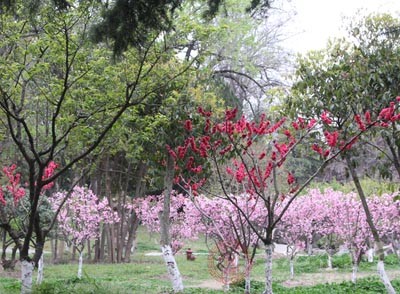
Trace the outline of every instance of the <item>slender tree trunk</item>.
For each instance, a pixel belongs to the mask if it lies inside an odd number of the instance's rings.
[[[357,280],[358,266],[356,263],[353,263],[352,268],[352,277],[351,279],[352,283],[356,283]]]
[[[292,256],[289,261],[290,267],[290,278],[293,279],[294,277],[294,260]]]
[[[264,294],[273,294],[272,283],[272,260],[273,250],[273,246],[272,242],[268,242],[265,246],[265,289],[263,293]]]
[[[75,261],[76,259],[76,250],[75,246],[72,246],[71,261]]]
[[[1,259],[4,260],[6,259],[6,254],[7,244],[6,246],[7,238],[7,233],[5,229],[2,229],[2,250]]]
[[[43,279],[43,275],[44,261],[44,254],[42,254],[39,260],[38,264],[38,268],[37,279],[36,283],[39,285],[42,283]]]
[[[91,242],[88,238],[87,243],[87,256],[88,254],[87,260],[91,260],[92,255],[91,252],[92,251],[91,248]]]
[[[50,242],[51,246],[52,260],[53,264],[57,259],[57,247],[58,243],[57,238],[51,238]]]
[[[369,209],[366,197],[359,180],[358,175],[354,167],[349,154],[345,153],[345,157],[347,165],[351,174],[364,210],[366,216],[366,220],[371,230],[374,240],[376,252],[379,259],[377,269],[380,277],[386,289],[387,293],[391,294],[395,294],[396,292],[393,287],[385,271],[384,264],[384,255],[383,244],[381,240],[378,232],[373,221],[372,215]]]
[[[99,262],[100,260],[100,238],[96,238],[94,246],[94,255],[93,262]]]
[[[83,260],[83,249],[78,251],[79,253],[78,271],[77,275],[78,279],[81,279],[82,278],[82,274]]]
[[[169,275],[172,285],[173,289],[175,293],[183,291],[183,285],[182,278],[177,265],[171,248],[170,229],[170,199],[172,191],[173,180],[174,174],[174,161],[171,155],[168,154],[164,184],[165,185],[164,196],[163,210],[160,215],[160,225],[161,237],[160,241],[163,257],[167,267],[167,271]]]
[[[251,261],[247,258],[246,257],[245,274],[245,289],[244,293],[246,294],[250,294],[251,290],[251,270],[253,265]]]
[[[106,235],[107,233],[106,226],[103,226],[103,228],[100,241],[99,259],[100,261],[104,261],[105,257],[105,251]]]
[[[330,253],[328,251],[328,262],[327,260],[328,269],[332,270],[333,269],[332,262],[332,257]]]
[[[137,234],[137,230],[139,226],[139,220],[134,210],[132,212],[129,218],[128,229],[128,239],[126,243],[125,252],[124,259],[123,257],[124,262],[130,262],[130,257],[133,252],[134,254],[134,250],[136,245],[135,243]]]

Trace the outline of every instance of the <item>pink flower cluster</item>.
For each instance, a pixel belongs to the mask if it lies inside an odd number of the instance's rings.
[[[353,260],[356,261],[360,255],[366,252],[373,239],[361,202],[355,193],[344,193],[328,189],[323,192],[317,189],[309,190],[306,195],[300,197],[295,200],[284,215],[279,226],[287,243],[303,249],[307,242],[312,242],[314,236],[318,234],[322,236],[334,235],[339,238],[339,242],[345,245],[349,249],[352,254]],[[396,194],[386,194],[381,196],[375,196],[368,198],[369,205],[381,237],[383,237],[388,240],[399,241],[400,235],[400,229],[398,225],[400,218],[400,201],[394,201]]]
[[[97,238],[100,233],[100,228],[102,224],[112,224],[120,221],[116,212],[113,211],[106,198],[100,199],[88,188],[75,186],[70,196],[67,192],[60,192],[54,193],[50,198],[54,210],[57,210],[63,201],[67,198],[57,217],[59,227],[63,233],[74,246],[83,246],[85,241],[92,238]]]

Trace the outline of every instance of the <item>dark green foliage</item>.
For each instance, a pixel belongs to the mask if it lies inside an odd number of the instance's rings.
[[[170,14],[181,4],[181,0],[116,0],[114,5],[110,8],[105,10],[102,22],[93,27],[93,37],[95,42],[100,42],[110,38],[113,42],[113,49],[115,54],[118,55],[125,51],[129,46],[140,47],[145,44],[152,31],[159,31],[171,29]]]

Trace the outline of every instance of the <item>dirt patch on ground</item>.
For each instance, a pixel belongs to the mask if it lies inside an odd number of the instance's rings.
[[[220,290],[223,289],[223,285],[222,283],[215,280],[206,280],[201,283],[197,285],[191,287],[202,288],[204,288],[216,290]]]

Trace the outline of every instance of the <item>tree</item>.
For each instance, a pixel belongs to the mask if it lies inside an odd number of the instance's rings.
[[[171,197],[170,208],[170,231],[172,251],[174,255],[183,248],[185,240],[197,239],[199,234],[204,230],[201,225],[199,216],[188,197],[173,191]],[[160,216],[163,211],[164,195],[149,195],[142,199],[135,199],[133,205],[140,220],[149,232],[160,232],[161,227]]]
[[[250,194],[242,194],[240,195],[231,195],[231,198],[236,202],[235,206],[228,202],[222,197],[208,198],[202,194],[191,200],[195,203],[194,207],[199,215],[199,220],[202,222],[207,240],[211,240],[212,244],[209,248],[216,248],[213,258],[217,264],[216,267],[222,275],[224,285],[228,290],[230,282],[238,276],[231,273],[241,273],[236,257],[242,257],[245,262],[244,268],[245,284],[245,293],[250,293],[251,285],[251,273],[259,238],[250,227],[248,221],[250,221],[257,226],[262,226],[264,221],[265,209],[257,199]],[[246,218],[242,215],[245,214]]]
[[[53,194],[51,198],[53,208],[56,212],[61,206],[61,210],[58,214],[57,219],[58,223],[57,224],[68,243],[72,244],[79,251],[79,264],[77,277],[80,279],[82,276],[83,252],[86,241],[92,238],[96,238],[100,233],[100,226],[103,224],[111,224],[119,221],[118,217],[112,210],[106,198],[101,200],[90,190],[83,187],[75,186],[70,196],[65,192],[58,192]]]

